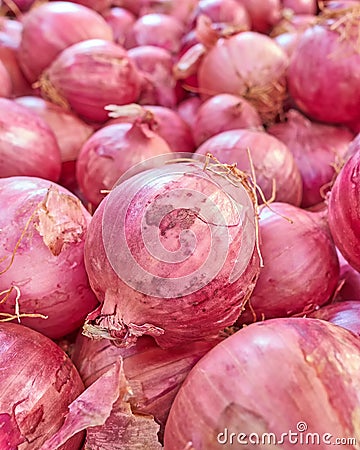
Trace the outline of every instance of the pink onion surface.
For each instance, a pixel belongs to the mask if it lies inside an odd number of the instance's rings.
[[[339,251],[337,252],[340,265],[339,287],[337,289],[335,297],[335,301],[340,301],[355,300],[360,301],[360,273],[351,266],[345,259]]]
[[[330,193],[328,217],[331,233],[336,245],[349,264],[358,271],[360,271],[360,207],[360,148],[356,153],[351,156],[346,163],[339,174]]]
[[[100,191],[105,190],[111,190],[116,182],[125,172],[136,164],[155,156],[171,153],[169,146],[159,135],[151,130],[147,124],[136,121],[134,124],[129,123],[115,124],[103,127],[99,130],[85,142],[81,150],[77,161],[76,172],[78,182],[80,189],[89,202],[90,202],[96,207],[106,195]]]
[[[348,150],[348,147],[353,138],[353,134],[348,129],[340,127],[322,124],[311,121],[295,110],[290,110],[285,117],[285,122],[276,124],[268,128],[268,132],[284,143],[292,153],[302,176],[303,186],[303,193],[302,206],[304,208],[315,205],[323,200],[326,192],[326,187],[330,188],[336,174],[336,170],[339,171]]]
[[[317,11],[317,1],[315,0],[282,0],[283,7],[289,9],[290,9],[296,14],[310,14],[315,15]]]
[[[264,121],[272,120],[280,111],[284,102],[286,93],[285,74],[288,64],[288,58],[284,51],[269,37],[252,31],[237,34],[227,39],[219,39],[215,45],[207,53],[200,64],[198,74],[199,91],[204,97],[224,93],[242,96],[256,108]],[[240,59],[237,55],[241,55]]]
[[[36,450],[61,427],[67,412],[68,405],[83,391],[84,387],[80,377],[71,361],[63,351],[52,341],[39,333],[21,325],[8,323],[0,323],[0,363],[1,367],[0,382],[3,387],[0,396],[0,447],[5,450],[19,449]],[[82,433],[73,437],[61,450],[80,450],[83,437]]]
[[[218,94],[204,102],[197,110],[194,126],[194,136],[198,146],[211,137],[221,132],[235,129],[248,128],[258,128],[262,129],[262,121],[256,109],[248,102],[244,99],[238,96],[230,94]]]
[[[113,2],[112,0],[72,0],[73,3],[79,4],[101,13],[103,13],[107,10],[112,6]]]
[[[116,7],[116,6],[111,8],[107,11],[103,13],[103,17],[110,26],[112,30],[114,38],[114,42],[125,47],[126,47],[127,37],[131,30],[136,20],[136,18],[131,12],[124,8]]]
[[[360,54],[358,50],[360,7],[352,7],[345,13],[341,10],[336,18],[330,15],[331,11],[315,26],[308,29],[302,36],[292,57],[288,72],[288,81],[289,93],[299,107],[304,113],[312,118],[323,122],[344,124],[358,120],[360,116],[360,80],[357,74],[360,66]]]
[[[9,72],[8,71],[6,67],[1,61],[1,58],[0,60],[0,97],[10,97],[12,90],[12,83]]]
[[[194,138],[195,136],[195,129],[194,127],[196,115],[199,108],[202,103],[198,96],[191,96],[181,101],[177,106],[177,112],[181,117],[190,127],[193,133]]]
[[[308,317],[319,319],[323,320],[328,321],[344,328],[356,334],[360,335],[360,301],[344,301],[342,302],[334,303],[324,306],[310,314]]]
[[[318,213],[312,213],[285,203],[272,203],[271,209],[265,208],[261,211],[260,220],[260,250],[265,263],[260,272],[259,278],[245,311],[239,318],[239,323],[247,323],[258,320],[289,316],[311,311],[327,302],[331,297],[337,286],[339,278],[339,264],[335,247],[327,230],[319,220]]]
[[[23,106],[10,99],[0,98],[0,177],[6,177],[19,175],[36,176],[54,181],[57,181],[60,175],[61,167],[61,161],[60,150],[54,134],[46,122]]]
[[[133,62],[129,57],[125,49],[115,43],[98,39],[92,39],[75,44],[63,51],[43,74],[40,81],[42,95],[63,107],[72,109],[81,116],[86,119],[98,122],[105,121],[108,117],[104,107],[110,103],[123,104],[135,102],[140,93],[141,77]]]
[[[2,292],[0,308],[0,320],[5,319],[11,314],[15,320],[18,315],[16,311],[18,304],[21,323],[34,329],[51,338],[60,338],[79,328],[83,324],[85,317],[97,304],[96,298],[90,288],[84,266],[83,254],[85,237],[90,219],[90,215],[75,196],[65,189],[46,180],[29,177],[11,177],[0,179],[0,226],[1,230],[0,241],[0,291]]]
[[[181,388],[171,409],[165,431],[165,450],[176,450],[188,448],[199,450],[219,450],[223,448],[249,447],[272,448],[280,447],[286,450],[301,448],[303,442],[305,448],[328,450],[338,437],[359,439],[358,407],[360,400],[360,347],[359,338],[343,328],[316,319],[296,318],[281,318],[253,324],[236,333],[215,347],[193,368]],[[357,444],[353,441],[345,447],[350,450],[356,450]],[[230,433],[234,433],[231,442]]]
[[[236,0],[245,7],[249,14],[253,30],[258,32],[265,33],[269,32],[272,27],[281,19],[281,7],[280,0]]]
[[[101,39],[111,41],[113,37],[111,28],[101,16],[94,11],[81,5],[69,2],[61,1],[52,1],[54,2],[45,3],[27,13],[23,20],[23,30],[21,42],[19,50],[19,60],[21,67],[29,81],[33,82],[37,80],[43,71],[47,68],[64,49],[78,42],[91,39]]]
[[[170,163],[175,157],[169,154],[168,164],[156,166],[156,158],[152,169],[144,170],[120,183],[101,203],[92,219],[86,241],[85,260],[90,283],[102,305],[89,316],[84,330],[90,335],[100,335],[114,340],[119,345],[131,345],[142,334],[153,335],[160,346],[166,348],[216,335],[223,328],[234,323],[244,303],[253,289],[259,269],[259,261],[255,246],[255,224],[254,207],[247,191],[240,182],[236,187],[227,178],[215,173],[220,167],[208,163],[206,170],[201,161]]]
[[[197,149],[195,153],[204,155],[210,153],[221,161],[230,164],[236,163],[238,168],[243,171],[251,174],[251,164],[247,150],[249,149],[251,160],[254,166],[256,182],[267,200],[271,198],[273,191],[273,187],[275,186],[276,201],[287,202],[296,205],[300,205],[302,196],[302,185],[301,176],[293,157],[287,146],[277,139],[263,131],[256,131],[244,129],[237,129],[222,132],[212,137],[206,141]],[[259,197],[259,203],[264,201]]]

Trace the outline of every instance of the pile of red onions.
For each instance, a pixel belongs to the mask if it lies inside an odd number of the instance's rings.
[[[268,132],[286,144],[292,153],[302,176],[303,186],[303,196],[301,205],[306,208],[314,205],[324,200],[326,188],[330,188],[337,171],[339,171],[341,167],[353,136],[351,132],[345,128],[322,124],[311,121],[295,110],[290,110],[285,117],[285,122],[276,124],[269,128]]]
[[[260,249],[264,262],[264,266],[260,272],[259,278],[245,310],[239,319],[239,323],[248,323],[252,321],[303,314],[313,310],[329,301],[337,286],[339,278],[339,265],[336,250],[325,224],[323,226],[321,213],[312,213],[285,203],[273,203],[270,208],[265,208],[261,211],[260,222]]]
[[[34,329],[51,338],[59,338],[76,330],[82,325],[87,314],[97,305],[97,301],[89,286],[84,264],[84,244],[87,230],[90,220],[90,215],[75,196],[63,188],[43,179],[28,177],[10,177],[0,179],[0,241],[1,245],[0,264],[0,289],[1,293],[0,320],[19,319],[21,323]]]
[[[42,5],[33,9],[24,16],[23,22],[23,31],[18,56],[21,67],[30,82],[35,82],[40,76],[43,71],[49,66],[62,50],[78,42],[91,39],[101,39],[111,41],[113,37],[111,28],[101,16],[94,11],[81,5],[65,1],[54,1]]]
[[[328,321],[351,331],[356,334],[360,335],[360,301],[344,301],[342,302],[334,303],[324,306],[310,314],[309,317],[315,318]]]
[[[176,450],[189,448],[212,450],[239,446],[264,448],[268,446],[280,446],[286,450],[300,447],[303,443],[306,448],[330,448],[338,436],[345,439],[356,438],[347,447],[355,450],[359,432],[358,407],[360,400],[360,347],[359,338],[345,329],[321,320],[298,318],[281,318],[253,324],[236,333],[218,345],[202,358],[189,374],[173,403],[165,430],[165,450]]]
[[[16,103],[14,100],[0,98],[0,177],[5,177],[21,175],[34,176],[56,181],[59,179],[61,168],[61,159],[60,150],[54,134],[48,125],[42,118],[35,114],[35,115],[25,107]]]
[[[104,107],[111,103],[124,104],[136,101],[140,94],[141,76],[134,63],[129,57],[125,49],[114,43],[99,39],[90,39],[73,45],[63,50],[60,54],[46,70],[41,77],[40,84],[42,95],[63,107],[72,109],[78,114],[87,120],[100,122],[105,121],[108,117]]]
[[[231,179],[224,177],[218,164],[208,163],[205,169],[202,162],[181,162],[170,164],[173,159],[171,154],[167,164],[161,165],[145,170],[119,183],[102,202],[94,215],[88,230],[85,251],[85,263],[91,286],[102,305],[89,316],[84,328],[89,336],[102,335],[120,345],[131,345],[143,334],[153,335],[161,347],[166,348],[216,335],[225,327],[233,324],[254,287],[259,268],[259,262],[256,245],[254,206],[246,188],[239,182],[235,187]]]
[[[54,342],[37,332],[18,324],[0,323],[0,330],[0,383],[3,388],[0,397],[0,448],[5,449],[11,449],[25,448],[29,450],[39,450],[45,441],[53,436],[62,425],[70,404],[84,389],[81,379],[70,359]],[[80,433],[70,439],[61,450],[79,450],[84,436]]]
[[[251,163],[254,167],[256,180],[253,180],[260,188],[266,201],[271,198],[275,187],[275,197],[276,201],[281,201],[290,203],[296,205],[300,205],[302,196],[302,185],[301,176],[293,157],[286,145],[274,137],[263,131],[257,131],[245,129],[237,129],[220,133],[212,137],[206,141],[196,150],[196,154],[206,155],[206,153],[210,153],[223,163],[231,164],[236,163],[239,169],[251,175]],[[264,202],[262,196],[259,196],[259,202]]]

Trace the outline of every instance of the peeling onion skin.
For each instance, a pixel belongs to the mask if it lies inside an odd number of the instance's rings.
[[[21,176],[30,176],[39,177],[53,181],[58,181],[61,170],[61,156],[59,147],[53,132],[44,120],[13,100],[0,98],[0,177]]]
[[[60,428],[67,412],[68,406],[84,389],[80,376],[71,361],[61,349],[49,339],[39,333],[21,325],[8,323],[0,323],[0,363],[1,367],[0,380],[1,385],[6,387],[0,394],[0,420],[2,425],[0,429],[0,445],[3,450],[36,450]],[[66,443],[60,450],[80,450],[84,433],[79,433]]]
[[[214,177],[197,164],[176,164],[180,171],[180,176],[171,174],[175,169],[171,165],[142,172],[123,182],[101,202],[90,223],[85,246],[85,264],[91,286],[101,303],[100,307],[88,316],[84,329],[88,336],[100,335],[114,340],[115,344],[121,346],[133,345],[139,335],[150,334],[163,349],[217,335],[222,329],[233,324],[254,287],[259,269],[259,258],[253,242],[255,230],[249,221],[239,222],[238,212],[230,205],[224,190],[213,185]],[[181,213],[194,210],[195,206],[187,199],[188,209],[178,208],[179,202],[184,201],[181,194],[190,190],[210,202],[216,197],[216,204],[225,218],[225,224],[237,224],[233,226],[216,227],[216,236],[208,227],[208,222]],[[108,257],[110,248],[118,248],[122,233],[114,234],[115,241],[103,237],[122,214],[120,203],[124,204],[123,199],[130,199],[125,227],[127,249],[114,258],[127,258],[131,253],[131,259],[120,264],[114,260],[111,266]],[[169,264],[160,252],[171,249],[174,253],[179,247],[179,230],[190,230],[196,236],[201,236],[193,253],[181,263]],[[160,241],[150,254],[146,246],[152,243],[141,234],[145,231],[160,233]],[[222,230],[231,234],[231,244],[226,243],[227,252],[223,254],[223,238],[219,241]],[[210,253],[216,251],[217,261],[204,273]],[[188,276],[187,282],[176,285],[176,298],[171,283]],[[171,213],[164,213],[157,204],[166,201]],[[201,214],[205,214],[208,205],[198,201],[195,207],[202,207]],[[234,263],[240,251],[241,272]],[[143,281],[150,275],[156,274],[153,283]],[[137,190],[136,183],[142,183],[143,188]],[[236,277],[234,281],[230,276],[236,269]],[[133,260],[136,266],[128,273]],[[160,227],[155,223],[161,218]],[[215,176],[216,181],[223,177]],[[246,217],[251,217],[251,210]],[[205,181],[201,180],[205,173]]]
[[[329,304],[324,306],[310,314],[308,317],[328,321],[344,328],[360,336],[360,301],[354,300],[356,301],[346,301]]]
[[[255,320],[253,312],[258,320],[285,317],[308,312],[313,310],[329,301],[338,284],[339,278],[339,264],[335,247],[327,229],[320,222],[323,213],[312,213],[284,203],[272,203],[271,210],[263,209],[260,216],[260,248],[264,261],[264,266],[261,270],[258,281],[246,307],[239,319],[239,324],[250,323]],[[284,217],[294,222],[289,223]]]
[[[246,129],[235,129],[220,133],[210,138],[197,148],[195,153],[204,155],[209,152],[218,159],[223,162],[229,164],[237,163],[239,169],[249,173],[251,172],[250,162],[247,150],[249,148],[252,161],[255,169],[256,181],[267,200],[271,198],[273,191],[273,179],[276,183],[276,201],[289,203],[299,206],[302,198],[302,182],[300,172],[290,151],[285,144],[276,138],[265,132]],[[264,201],[259,197],[259,204]]]
[[[112,29],[101,16],[94,11],[84,6],[65,1],[55,1],[40,5],[40,6],[31,10],[24,16],[22,37],[18,54],[19,63],[27,79],[32,83],[37,81],[42,72],[47,68],[64,49],[78,42],[91,39],[102,39],[110,41],[113,39]]]
[[[283,433],[290,431],[300,434],[297,429],[297,424],[305,422],[308,433],[319,433],[320,437],[330,432],[333,439],[338,436],[355,438],[357,443],[360,437],[359,422],[360,380],[360,345],[358,337],[340,327],[321,320],[301,318],[281,318],[253,324],[239,331],[211,350],[191,371],[173,403],[165,430],[165,450],[177,450],[185,448],[190,441],[194,450],[218,450],[232,447],[229,440],[229,432],[252,434],[273,433],[280,440]],[[228,428],[228,446],[218,443],[217,436]],[[295,446],[286,437],[279,447],[290,450]],[[326,450],[330,446],[320,440],[319,449]],[[358,446],[349,444],[346,449],[355,450]],[[306,445],[307,449],[315,447]]]
[[[330,230],[334,240],[335,244],[349,264],[358,271],[360,271],[360,213],[360,150],[359,150],[351,156],[342,169],[338,176],[330,193],[329,199],[328,216]]]
[[[32,317],[21,317],[21,323],[53,339],[58,339],[77,329],[82,325],[87,314],[97,305],[97,301],[89,285],[84,265],[83,254],[85,236],[91,217],[75,196],[65,189],[48,181],[31,177],[13,177],[0,179],[0,208],[2,212],[0,219],[0,258],[7,258],[1,262],[0,270],[5,270],[9,265],[12,253],[29,219],[33,218],[16,252],[13,262],[9,268],[0,275],[0,292],[16,285],[20,292],[19,304],[20,314],[42,314],[49,317],[47,319]],[[0,304],[0,322],[4,313],[15,314],[15,291],[13,291],[7,300]]]

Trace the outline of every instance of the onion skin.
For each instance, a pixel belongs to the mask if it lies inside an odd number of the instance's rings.
[[[92,39],[75,44],[63,51],[43,74],[40,83],[41,91],[43,96],[65,108],[70,108],[85,119],[97,122],[104,122],[109,117],[103,107],[111,103],[124,104],[136,101],[140,93],[141,77],[134,64],[128,56],[126,50],[114,43],[98,39]]]
[[[288,71],[288,84],[289,92],[300,110],[313,119],[327,123],[344,124],[360,119],[360,82],[357,75],[360,63],[360,55],[356,45],[358,33],[357,28],[358,20],[354,19],[360,15],[358,13],[350,20],[354,20],[353,26],[345,14],[344,23],[339,29],[333,31],[329,28],[332,22],[328,21],[310,28],[303,34],[294,52]],[[348,25],[352,27],[345,38],[341,38],[342,27]]]
[[[360,205],[360,151],[356,151],[346,163],[339,174],[330,193],[329,200],[329,204],[328,217],[330,230],[337,247],[351,266],[360,272],[360,219],[359,215]]]
[[[126,48],[127,37],[131,30],[136,20],[136,18],[131,12],[124,8],[116,7],[112,7],[107,11],[102,14],[107,23],[111,26],[114,38],[114,42],[125,47]]]
[[[256,109],[248,102],[243,98],[230,94],[219,94],[205,101],[199,108],[196,115],[194,126],[194,136],[198,146],[211,137],[224,131],[235,129],[247,128],[262,129],[262,121]]]
[[[339,251],[337,252],[340,265],[339,287],[336,292],[335,299],[337,301],[342,301],[355,300],[360,301],[360,273],[357,271],[350,265],[348,263]]]
[[[72,0],[73,3],[79,4],[89,8],[99,13],[103,13],[110,8],[112,4],[112,0],[76,0],[74,1]]]
[[[60,428],[67,412],[68,405],[83,391],[84,387],[80,377],[71,361],[61,349],[49,339],[39,333],[21,325],[8,323],[1,323],[0,328],[0,363],[2,368],[0,378],[1,385],[7,388],[0,394],[0,414],[2,426],[0,432],[1,449],[17,449],[36,450]],[[60,450],[80,450],[83,437],[83,432],[73,437]]]
[[[294,14],[310,14],[315,15],[317,11],[317,1],[315,0],[282,0],[283,7],[292,10]]]
[[[334,126],[316,123],[311,121],[295,110],[291,110],[285,115],[286,121],[269,127],[267,131],[278,139],[285,143],[292,153],[302,176],[303,184],[303,196],[301,206],[305,208],[315,205],[323,200],[325,192],[321,189],[330,186],[336,174],[334,166],[339,166],[344,159],[349,145],[353,138],[353,134],[348,129]]]
[[[345,301],[326,305],[310,314],[308,317],[328,321],[334,324],[342,327],[360,336],[360,301]]]
[[[76,168],[76,175],[80,189],[89,202],[97,207],[104,197],[102,190],[111,190],[116,182],[125,172],[136,164],[149,158],[172,152],[169,146],[160,136],[155,133],[145,124],[137,123],[133,124],[127,123],[109,125],[99,130],[83,145],[78,158]]]
[[[59,179],[61,168],[61,159],[60,150],[54,134],[50,128],[44,120],[21,105],[10,99],[0,98],[0,177],[5,177],[22,175],[39,177],[55,181]]]
[[[329,301],[338,284],[339,278],[339,264],[335,247],[327,229],[320,223],[318,213],[311,213],[296,207],[282,203],[273,203],[270,210],[263,209],[260,218],[260,248],[264,261],[264,266],[261,270],[258,281],[246,307],[239,319],[239,323],[247,323],[258,320],[290,316],[313,310]],[[291,224],[287,219],[293,220]]]
[[[0,97],[10,97],[12,90],[12,84],[11,80],[10,75],[4,64],[2,63],[0,58]]]
[[[0,208],[2,212],[0,219],[0,245],[1,259],[0,292],[16,286],[20,293],[19,302],[20,314],[43,314],[48,319],[33,317],[21,317],[21,323],[53,339],[58,339],[74,331],[82,325],[87,314],[97,305],[97,301],[89,285],[84,265],[83,254],[85,235],[91,217],[75,196],[65,189],[46,180],[29,177],[13,177],[0,180]],[[4,292],[1,297],[3,301],[0,305],[0,321],[4,318],[4,313],[15,315],[15,290],[4,301]],[[17,249],[12,264],[11,257],[23,232],[24,234]]]
[[[194,96],[185,99],[177,105],[177,111],[184,121],[189,125],[192,130],[193,135],[195,138],[195,132],[194,125],[198,109],[202,103],[199,97]]]
[[[302,185],[301,176],[293,157],[287,146],[277,139],[263,131],[243,130],[237,129],[222,132],[206,141],[197,149],[195,153],[204,155],[209,152],[219,160],[228,164],[237,163],[237,167],[245,172],[251,173],[250,161],[247,151],[249,147],[252,161],[255,169],[256,181],[267,200],[271,198],[273,190],[273,179],[276,183],[276,201],[283,202],[287,202],[297,206],[300,205],[302,196]],[[259,203],[264,201],[259,197]]]
[[[236,0],[245,7],[250,17],[251,22],[253,30],[258,32],[265,33],[269,32],[274,25],[281,19],[281,7],[280,0]]]
[[[267,447],[267,440],[260,443],[264,433],[275,433],[274,449],[278,445],[286,450],[294,449],[295,440],[290,441],[289,434],[284,438],[283,433],[296,432],[298,448],[302,436],[306,448],[328,449],[338,436],[359,440],[358,412],[360,385],[359,371],[360,357],[360,346],[358,337],[346,330],[324,321],[302,318],[281,318],[253,324],[236,333],[210,351],[191,371],[179,392],[172,406],[165,431],[165,450],[184,449],[190,441],[195,450],[218,450],[224,447],[226,436],[221,434],[228,428],[227,449],[232,447],[229,438],[231,432],[242,435],[243,442],[250,448],[250,434],[255,433],[260,437],[258,448]],[[319,434],[319,445],[305,444],[308,433]],[[356,450],[357,444],[347,444],[347,449]],[[278,370],[285,360],[287,370]],[[301,424],[305,424],[305,431],[299,434]],[[321,437],[328,438],[331,432],[331,438],[324,442]],[[232,440],[235,448],[237,440]]]
[[[117,345],[133,345],[138,337],[144,334],[153,335],[160,346],[166,348],[216,335],[224,328],[234,323],[244,303],[253,289],[259,269],[258,255],[254,247],[255,230],[252,222],[252,205],[247,193],[241,186],[236,188],[236,195],[241,195],[240,202],[248,212],[245,219],[240,219],[236,209],[221,186],[225,179],[207,170],[203,170],[202,164],[178,163],[141,172],[117,186],[101,203],[92,219],[87,236],[85,251],[85,263],[91,286],[103,305],[89,315],[84,328],[88,336],[100,335],[114,340]],[[122,239],[122,232],[113,234],[115,222],[120,220],[125,206],[127,220],[123,226],[125,243],[115,242]],[[201,236],[193,252],[187,254],[186,229],[196,236]],[[123,252],[115,255],[110,250],[123,245]],[[214,200],[217,213],[215,217],[209,217]],[[160,236],[160,242],[150,238],[149,233]],[[193,217],[193,211],[205,218],[199,220]],[[169,264],[167,253],[170,249],[173,263]],[[220,219],[225,221],[223,227],[216,226]],[[226,241],[228,231],[232,237],[230,243]],[[123,199],[131,202],[127,207]],[[148,244],[152,246],[151,253],[147,248]],[[149,275],[154,281],[148,283]],[[233,224],[227,230],[226,224]],[[215,180],[221,184],[213,185]]]

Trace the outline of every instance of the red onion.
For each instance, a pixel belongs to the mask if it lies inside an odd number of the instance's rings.
[[[84,389],[81,379],[73,364],[63,351],[52,341],[39,333],[18,324],[2,323],[0,327],[0,382],[3,388],[0,397],[0,447],[5,450],[19,449],[38,450],[46,440],[50,438],[62,425],[68,406]],[[77,434],[61,450],[80,450],[83,434]]]
[[[328,321],[344,328],[351,331],[356,334],[360,335],[360,301],[342,301],[344,302],[330,304],[322,307],[308,316],[309,317],[323,320]]]
[[[128,51],[128,55],[134,62],[143,75],[143,85],[141,94],[138,102],[142,104],[149,104],[160,105],[173,108],[176,104],[175,80],[172,72],[173,66],[173,59],[171,53],[162,48],[154,46],[148,46],[146,45],[133,48]]]
[[[21,67],[29,81],[33,82],[37,80],[43,71],[47,68],[64,49],[78,42],[95,38],[112,41],[113,37],[111,28],[100,15],[88,8],[74,3],[62,1],[54,1],[42,5],[33,9],[24,17],[22,38],[19,50],[19,60]]]
[[[63,188],[40,178],[23,177],[0,178],[0,208],[2,212],[0,219],[1,238],[0,273],[0,290],[2,294],[2,301],[0,305],[0,320],[11,316],[15,319],[19,316],[22,324],[34,329],[51,338],[60,338],[79,328],[82,324],[87,313],[95,307],[97,302],[89,286],[84,266],[83,255],[84,242],[87,228],[90,221],[90,215],[75,196]]]
[[[239,180],[236,187],[227,178],[213,172],[220,170],[219,166],[208,162],[206,169],[203,163],[195,161],[170,164],[174,159],[174,155],[169,155],[168,163],[156,167],[157,159],[153,162],[153,168],[138,173],[120,184],[103,200],[92,219],[86,241],[85,260],[91,286],[103,305],[88,316],[84,331],[89,335],[98,335],[115,340],[116,345],[131,345],[143,334],[152,335],[161,347],[166,348],[213,336],[236,320],[244,303],[252,290],[256,281],[259,263],[256,247],[255,217],[252,201],[247,190]],[[113,253],[116,248],[122,248],[121,252]]]
[[[201,62],[198,72],[199,92],[205,96],[226,93],[242,96],[251,103],[258,111],[264,121],[272,120],[278,114],[282,107],[286,92],[285,81],[285,73],[288,63],[288,58],[282,49],[269,37],[255,32],[243,32],[226,39],[219,39],[214,47],[210,49]],[[240,54],[241,58],[234,56]]]
[[[107,11],[103,13],[103,17],[110,26],[112,30],[114,38],[114,42],[125,47],[126,47],[127,37],[131,30],[136,20],[136,18],[131,12],[126,9],[118,7],[112,7]]]
[[[197,111],[194,126],[194,137],[198,146],[211,137],[224,131],[246,128],[262,129],[262,122],[258,113],[252,105],[244,99],[238,96],[230,94],[218,94],[204,102]]]
[[[40,85],[43,96],[66,108],[71,108],[83,118],[98,122],[105,121],[108,116],[104,107],[110,103],[124,104],[136,101],[140,93],[141,77],[137,69],[125,50],[120,46],[114,43],[98,39],[92,39],[75,44],[63,51],[43,74],[40,81]]]
[[[163,48],[173,54],[175,54],[180,50],[181,38],[185,31],[183,24],[174,17],[163,14],[157,14],[147,14],[139,18],[135,23],[133,27],[132,34],[134,41],[134,46],[152,45]]]
[[[233,335],[215,347],[193,368],[180,390],[171,409],[165,432],[165,450],[190,449],[203,450],[217,450],[221,448],[281,448],[285,450],[300,448],[325,450],[333,447],[338,437],[346,439],[348,450],[356,450],[359,433],[358,407],[360,400],[360,349],[359,338],[343,328],[316,319],[296,318],[281,318],[251,325]]]
[[[199,108],[202,103],[198,96],[193,96],[185,99],[179,103],[177,107],[177,111],[181,118],[190,126],[194,137],[195,131],[194,125],[197,112]]]
[[[360,218],[358,213],[360,206],[360,149],[350,157],[342,169],[337,178],[331,191],[329,199],[329,226],[336,245],[347,261],[358,271],[360,271]]]
[[[102,13],[109,9],[112,6],[113,2],[112,0],[70,0],[74,3],[82,5],[96,11],[100,13]]]
[[[315,0],[282,0],[283,7],[291,10],[296,14],[310,14],[315,15],[317,12],[317,1]]]
[[[360,80],[358,74],[360,63],[360,55],[357,45],[359,34],[358,24],[360,17],[360,8],[348,8],[347,12],[339,11],[324,11],[321,22],[319,19],[317,25],[308,29],[302,36],[292,57],[288,72],[288,79],[289,93],[301,110],[310,117],[323,122],[345,124],[360,119]]]
[[[158,134],[153,132],[145,122],[137,121],[133,124],[129,123],[115,124],[107,126],[99,130],[85,142],[82,148],[77,161],[76,172],[79,186],[86,199],[96,207],[106,195],[100,191],[107,190],[111,190],[118,179],[122,175],[134,165],[152,157],[171,152],[169,146]]]
[[[195,145],[191,130],[189,126],[180,116],[176,111],[165,107],[154,105],[145,105],[142,107],[138,105],[128,105],[123,107],[109,106],[113,110],[109,115],[116,118],[110,121],[106,124],[133,122],[135,118],[139,118],[151,128],[157,134],[166,141],[172,152],[193,152],[195,149]],[[126,115],[131,111],[133,116]]]
[[[337,301],[357,300],[360,301],[360,273],[350,266],[340,252],[337,252],[340,265],[339,287],[336,292],[335,299]]]
[[[272,27],[281,19],[281,7],[280,0],[236,0],[245,7],[249,14],[253,30],[258,32],[265,33],[269,32]]]
[[[336,174],[336,170],[339,171],[348,149],[349,144],[352,140],[353,136],[351,132],[345,128],[333,126],[312,122],[296,110],[291,110],[285,115],[286,121],[283,123],[275,124],[268,129],[268,132],[286,144],[293,155],[301,173],[303,184],[303,197],[301,205],[305,208],[316,204],[320,202],[324,199],[326,188],[330,188]]]
[[[264,262],[257,284],[249,300],[248,306],[239,319],[239,323],[247,323],[257,320],[288,316],[304,313],[324,304],[328,301],[335,290],[339,279],[339,264],[335,248],[327,229],[317,220],[317,213],[312,213],[284,203],[272,203],[271,210],[266,208],[261,212],[260,221],[260,247]]]
[[[9,72],[5,66],[1,61],[1,58],[0,61],[0,97],[10,97],[12,90],[12,83]]]
[[[91,385],[121,357],[123,360],[124,374],[131,387],[134,394],[130,401],[134,413],[153,415],[163,430],[172,403],[181,385],[189,372],[199,359],[218,343],[222,339],[190,343],[184,346],[176,347],[176,349],[164,350],[157,346],[152,338],[144,336],[139,338],[135,345],[129,349],[119,348],[113,345],[107,340],[92,340],[79,334],[72,358],[86,386]]]
[[[256,181],[266,199],[269,200],[272,196],[275,186],[276,201],[287,202],[296,205],[300,205],[302,196],[302,185],[301,176],[293,157],[287,146],[277,139],[262,131],[245,130],[237,129],[223,132],[210,138],[206,141],[196,150],[196,154],[203,154],[210,153],[221,161],[230,164],[236,163],[238,168],[249,173],[251,172],[251,159],[254,166]],[[248,149],[251,153],[249,158]],[[259,197],[261,203],[264,201]]]
[[[35,176],[48,179],[53,181],[57,181],[60,175],[61,165],[60,151],[54,135],[52,131],[42,118],[34,114],[26,108],[9,99],[0,98],[0,177],[6,177],[18,175]]]

